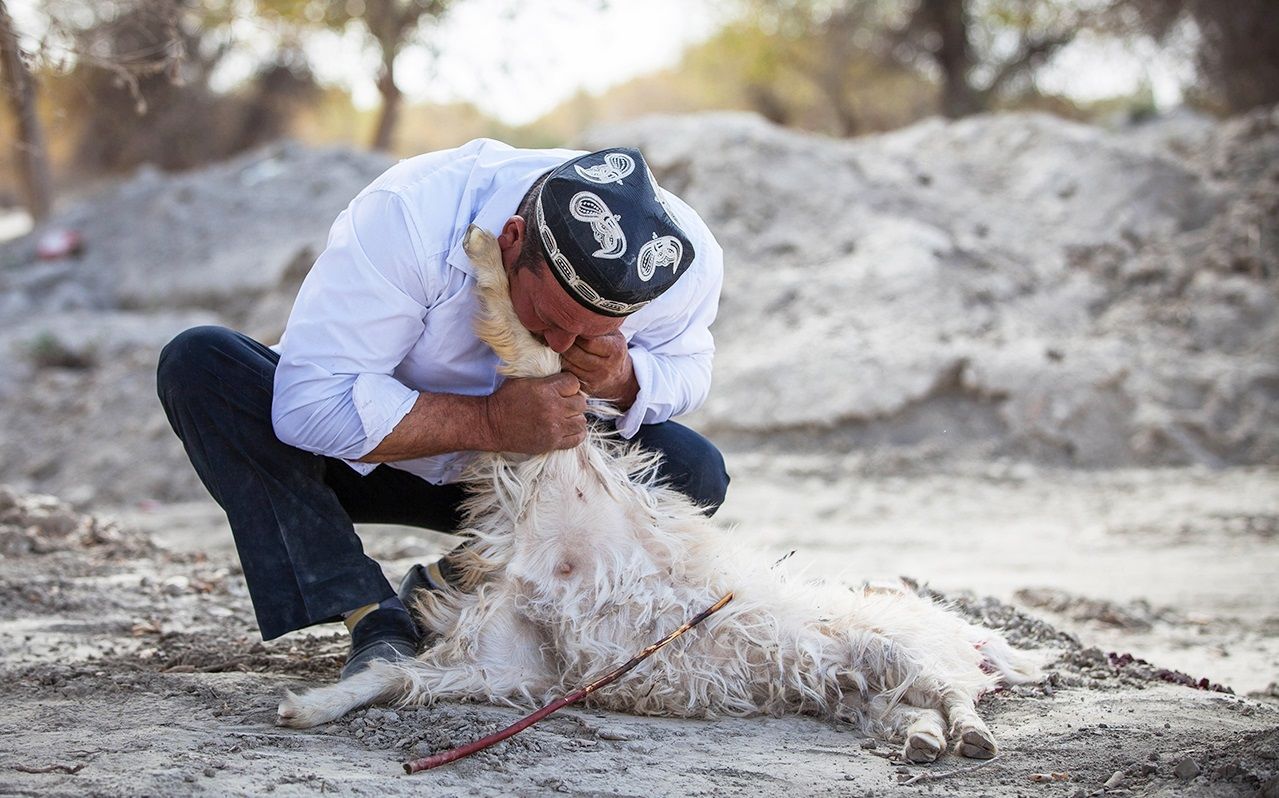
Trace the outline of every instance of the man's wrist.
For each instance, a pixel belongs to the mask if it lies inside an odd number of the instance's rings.
[[[497,419],[497,409],[493,394],[481,397],[477,397],[476,412],[473,423],[468,425],[475,438],[467,448],[476,451],[492,452],[499,451],[499,437]]]
[[[625,363],[623,375],[611,386],[598,394],[598,398],[603,399],[622,411],[626,411],[633,405],[637,398],[639,390],[638,380],[632,362],[628,352]]]

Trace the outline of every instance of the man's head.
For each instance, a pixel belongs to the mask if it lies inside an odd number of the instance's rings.
[[[625,317],[639,309],[672,285],[693,260],[693,247],[670,214],[649,169],[638,150],[611,149],[573,159],[542,176],[527,193],[515,215],[508,219],[498,240],[511,283],[512,300],[521,322],[559,353],[568,349],[578,337],[593,338],[617,331]]]

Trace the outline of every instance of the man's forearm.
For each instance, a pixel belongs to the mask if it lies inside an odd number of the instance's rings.
[[[421,392],[410,411],[376,447],[359,461],[370,463],[391,462],[430,456],[459,451],[480,450],[491,450],[493,444],[486,412],[487,397]]]

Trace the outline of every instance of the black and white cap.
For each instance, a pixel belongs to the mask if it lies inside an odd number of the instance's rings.
[[[536,225],[552,272],[569,295],[586,308],[603,315],[621,317],[637,311],[672,286],[694,260],[694,248],[668,210],[649,167],[638,150],[631,148],[610,148],[575,158],[554,169],[543,183],[536,200]]]

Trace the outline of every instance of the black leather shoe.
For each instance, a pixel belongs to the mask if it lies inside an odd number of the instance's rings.
[[[421,637],[409,612],[396,608],[384,608],[371,611],[360,620],[351,631],[351,648],[340,674],[340,679],[345,679],[363,670],[374,660],[385,660],[410,659],[416,657]]]
[[[416,594],[420,591],[432,591],[449,589],[449,585],[443,576],[437,562],[428,565],[418,564],[413,565],[401,580],[397,594],[403,604],[408,608],[418,632],[424,643],[428,642],[435,636],[433,631],[421,625],[414,609],[416,602]]]
[[[420,590],[433,591],[447,589],[451,587],[441,571],[438,561],[428,565],[418,564],[413,565],[402,579],[398,589],[397,594],[406,607],[411,607],[415,601],[415,593]]]

